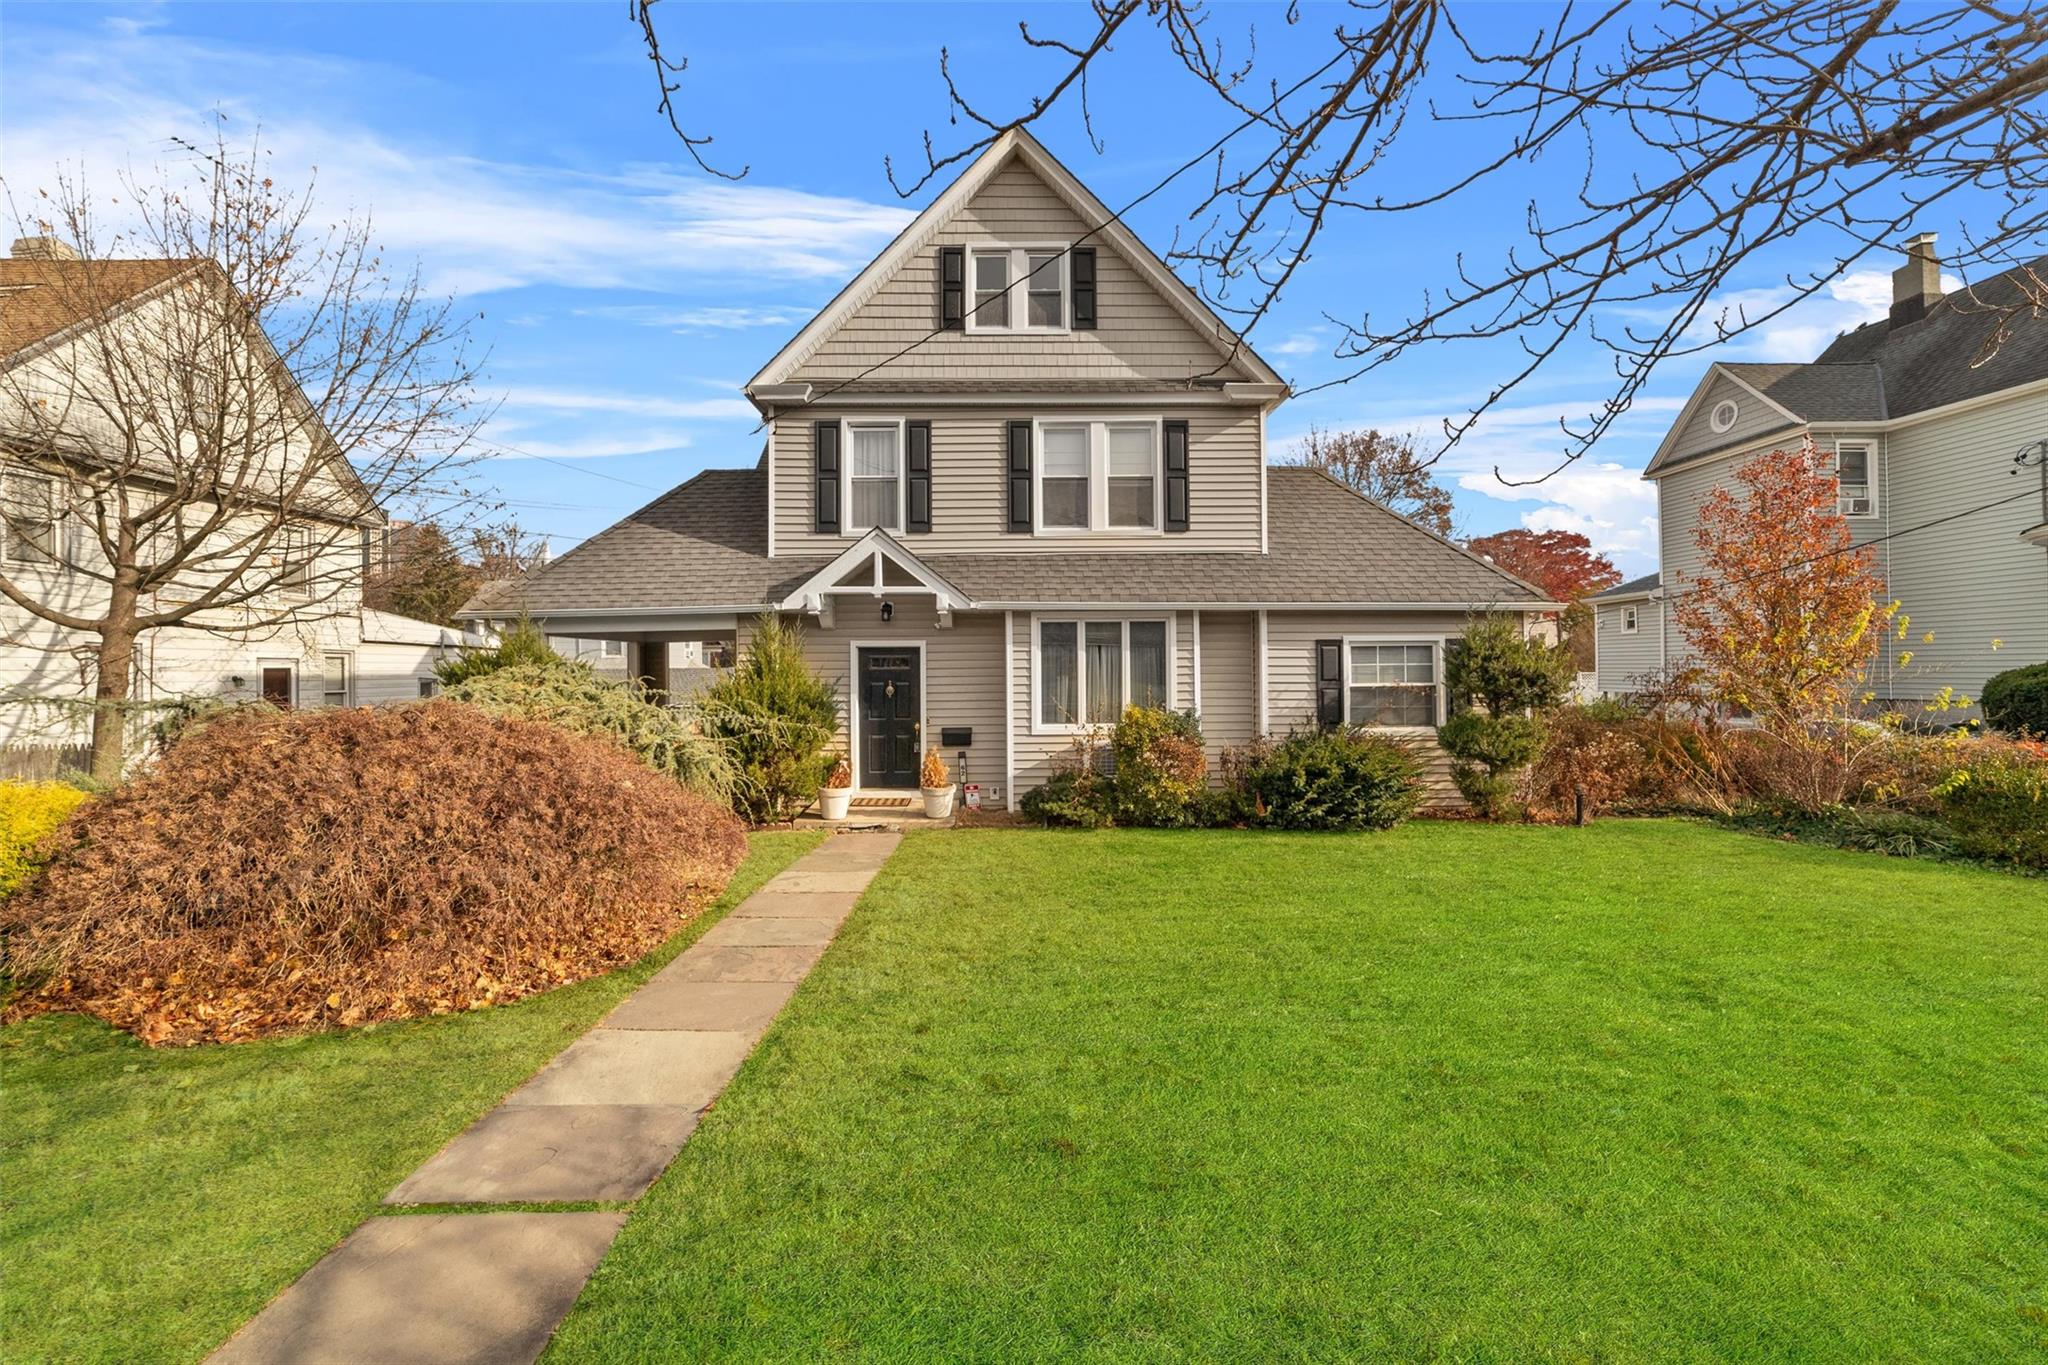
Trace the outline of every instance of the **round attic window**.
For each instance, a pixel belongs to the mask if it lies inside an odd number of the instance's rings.
[[[1739,409],[1735,400],[1723,400],[1715,405],[1710,414],[1710,425],[1715,433],[1725,433],[1733,427],[1739,414]]]

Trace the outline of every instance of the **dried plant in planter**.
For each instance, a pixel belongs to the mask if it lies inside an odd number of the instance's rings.
[[[851,767],[846,757],[841,756],[836,759],[824,786],[833,789],[846,789],[852,786],[853,779]]]
[[[942,756],[936,748],[926,749],[920,768],[920,787],[926,790],[934,790],[951,786],[951,773]]]
[[[0,909],[8,972],[26,986],[8,1005],[12,1015],[62,1008],[90,1013],[156,1044],[218,1041],[472,1008],[507,1001],[622,966],[649,951],[730,878],[744,851],[744,830],[725,808],[650,770],[613,742],[444,700],[399,708],[256,713],[220,718],[180,740],[150,774],[90,803],[60,829],[51,863]]]

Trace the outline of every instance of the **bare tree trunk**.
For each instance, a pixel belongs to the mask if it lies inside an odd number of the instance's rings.
[[[96,671],[92,725],[91,773],[97,781],[118,782],[125,760],[125,733],[139,631],[135,624],[136,593],[133,587],[116,581],[95,654]]]

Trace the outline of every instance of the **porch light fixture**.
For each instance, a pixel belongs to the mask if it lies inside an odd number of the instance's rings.
[[[880,617],[885,622],[892,620],[894,607],[892,601],[884,600],[880,606]]]

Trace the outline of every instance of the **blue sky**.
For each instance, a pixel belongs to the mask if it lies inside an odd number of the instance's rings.
[[[481,315],[476,332],[492,351],[484,394],[499,405],[486,433],[494,454],[483,474],[525,524],[565,548],[702,468],[753,463],[761,440],[739,386],[940,187],[905,202],[890,189],[882,158],[919,167],[925,128],[946,148],[969,134],[949,126],[937,50],[951,49],[956,77],[984,109],[1011,111],[1055,66],[1017,41],[1017,18],[1073,34],[1086,12],[993,5],[661,5],[665,42],[691,59],[683,93],[687,125],[716,135],[715,160],[752,171],[735,185],[698,173],[655,110],[651,74],[623,4],[56,5],[7,2],[0,17],[0,174],[18,197],[66,164],[100,182],[113,167],[171,156],[170,137],[207,138],[218,109],[242,132],[259,127],[287,183],[315,171],[323,204],[369,211],[387,248]],[[1708,359],[1676,361],[1587,460],[1540,486],[1506,487],[1492,471],[1525,477],[1557,462],[1559,417],[1577,418],[1603,398],[1611,361],[1589,344],[1515,398],[1440,464],[1468,536],[1518,525],[1583,529],[1629,573],[1655,567],[1654,492],[1636,476]],[[1328,239],[1253,342],[1300,387],[1340,372],[1323,308],[1405,313],[1452,271],[1457,251],[1492,262],[1520,235],[1521,207],[1505,195],[1486,220],[1347,223]],[[1228,125],[1150,36],[1125,42],[1090,88],[1101,155],[1087,141],[1075,110],[1060,111],[1034,129],[1109,205],[1121,207]],[[1270,421],[1276,457],[1310,424],[1438,431],[1511,354],[1421,350],[1352,385],[1286,404]],[[1722,354],[1729,359],[1809,359],[1837,331],[1882,313],[1890,289],[1884,268],[1860,272]],[[1220,6],[1216,31],[1256,24],[1261,59],[1326,49],[1321,12],[1289,31],[1274,8]],[[1203,180],[1198,171],[1135,211],[1130,223],[1157,248],[1171,241]],[[1434,123],[1410,129],[1409,167],[1456,152],[1461,131]],[[1801,259],[1758,261],[1747,292],[1766,300]],[[1486,24],[1515,25],[1530,13],[1507,6],[1479,13]]]

